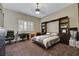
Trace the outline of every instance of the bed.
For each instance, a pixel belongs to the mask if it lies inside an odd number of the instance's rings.
[[[58,35],[56,34],[58,33],[54,33],[50,34],[42,35],[38,36],[34,36],[32,39],[32,42],[34,42],[41,45],[42,46],[47,49],[51,46],[59,42],[60,40]]]

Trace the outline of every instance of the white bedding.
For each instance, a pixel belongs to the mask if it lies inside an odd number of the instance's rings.
[[[47,43],[51,41],[52,41],[52,45],[53,44],[57,42],[55,41],[59,41],[59,36],[51,36],[43,40],[43,43],[45,47],[47,47]],[[57,39],[58,40],[56,40],[56,39]]]
[[[33,40],[37,40],[36,41],[42,40],[49,37],[51,35],[42,35],[40,36],[35,36],[31,39]]]
[[[56,42],[60,41],[59,36],[55,35],[50,36],[52,35],[42,35],[40,36],[36,36],[32,38],[33,41],[37,41],[37,42],[41,43],[47,48],[53,44],[58,43]],[[50,44],[50,42],[51,42],[51,43]]]

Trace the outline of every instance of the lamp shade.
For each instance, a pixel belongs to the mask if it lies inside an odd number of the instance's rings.
[[[36,14],[40,14],[40,10],[38,9],[36,9]]]

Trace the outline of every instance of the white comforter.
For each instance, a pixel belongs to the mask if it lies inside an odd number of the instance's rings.
[[[52,44],[53,44],[59,41],[59,36],[51,36],[43,40],[43,43],[45,47],[47,47],[47,43],[50,42],[51,40],[52,43],[51,44],[49,43],[50,47],[51,45]]]
[[[42,40],[49,37],[51,35],[43,35],[39,36],[35,36],[31,39],[37,41]]]
[[[40,36],[36,36],[32,38],[32,40],[42,43],[47,49],[49,45],[50,47],[51,45],[58,42],[59,40],[60,42],[59,36],[54,36],[46,35],[42,35]],[[53,43],[50,43],[51,42]],[[47,46],[47,44],[48,44],[48,45]]]

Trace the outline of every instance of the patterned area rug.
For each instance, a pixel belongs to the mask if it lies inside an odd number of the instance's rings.
[[[71,47],[67,45],[59,43],[53,46],[47,50],[43,48],[42,48],[36,44],[33,43],[29,40],[25,40],[27,41],[18,42],[13,44],[7,45],[6,46],[6,56],[78,56],[79,54],[79,49]]]

